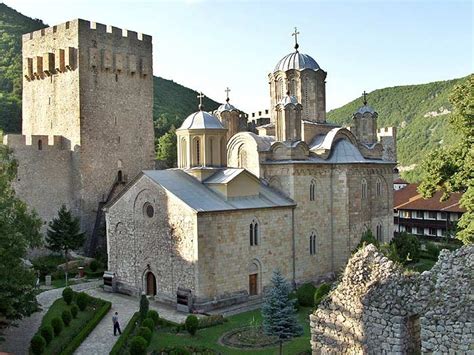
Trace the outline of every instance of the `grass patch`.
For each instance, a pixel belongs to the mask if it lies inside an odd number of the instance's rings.
[[[45,348],[44,354],[71,354],[76,349],[67,349],[72,344],[77,344],[78,347],[82,341],[102,318],[107,312],[111,305],[109,302],[96,298],[90,297],[90,303],[84,311],[79,311],[76,318],[72,320],[68,327],[65,326],[59,335],[53,338],[51,342]],[[57,317],[61,318],[61,315],[64,310],[70,310],[73,303],[69,306],[61,298],[55,301],[44,316],[40,327],[51,324],[52,319]],[[83,330],[89,328],[89,332],[84,337]],[[78,344],[76,338],[80,336],[83,337]],[[95,322],[94,327],[90,329],[91,325],[88,325],[92,322]],[[101,317],[97,320],[98,314]]]
[[[163,328],[154,332],[148,351],[157,351],[163,348],[175,346],[205,347],[214,350],[223,354],[240,354],[244,353],[251,354],[278,354],[279,346],[262,349],[251,349],[247,350],[230,348],[219,344],[219,338],[225,333],[231,330],[251,325],[261,324],[262,318],[260,310],[254,310],[229,317],[227,322],[223,324],[199,330],[194,337],[190,336],[187,332],[176,333],[173,328]],[[310,349],[310,336],[309,315],[311,312],[311,308],[303,308],[302,306],[298,312],[298,318],[304,330],[304,334],[300,337],[296,338],[289,342],[284,343],[283,350],[283,354],[297,354]]]
[[[420,258],[420,260],[419,261],[415,263],[411,263],[407,265],[407,268],[421,273],[424,271],[431,270],[431,269],[437,261],[427,258]]]

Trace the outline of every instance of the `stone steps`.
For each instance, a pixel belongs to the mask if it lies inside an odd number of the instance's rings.
[[[261,297],[253,299],[252,299],[244,303],[242,303],[234,305],[227,307],[220,308],[207,312],[210,314],[221,314],[225,317],[231,316],[237,314],[258,309],[261,307],[263,301]]]

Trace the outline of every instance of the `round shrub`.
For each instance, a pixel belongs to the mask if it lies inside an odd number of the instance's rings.
[[[314,300],[314,296],[316,289],[314,285],[310,283],[306,283],[301,286],[301,287],[297,289],[296,294],[298,301],[299,305],[305,307],[309,307],[313,306]]]
[[[149,345],[152,337],[152,331],[148,328],[143,326],[139,328],[138,331],[137,335],[142,337],[146,340],[147,344],[148,345]]]
[[[154,310],[149,310],[147,313],[147,314],[146,318],[150,318],[153,319],[155,326],[159,324],[160,320],[158,312]]]
[[[68,310],[64,310],[62,313],[61,317],[65,325],[65,326],[69,326],[70,322],[71,322],[72,318],[71,312]]]
[[[146,327],[152,331],[152,333],[155,328],[155,324],[152,318],[146,318],[142,323],[141,325],[144,327]]]
[[[85,310],[89,302],[89,297],[86,293],[82,292],[78,294],[76,300],[77,305],[80,310],[83,311]]]
[[[39,335],[35,335],[32,339],[30,344],[31,346],[31,351],[36,355],[42,354],[46,346],[46,342],[44,338],[43,337]]]
[[[72,317],[75,318],[76,318],[79,310],[77,305],[72,305],[70,310],[71,312]]]
[[[62,319],[58,317],[51,319],[51,325],[54,331],[54,335],[56,336],[60,334],[64,326]]]
[[[317,288],[314,294],[314,307],[318,307],[320,303],[323,299],[329,292],[331,288],[331,285],[329,284],[323,283]]]
[[[89,266],[91,271],[94,272],[96,272],[98,270],[99,266],[99,264],[97,260],[93,260],[90,264]]]
[[[130,354],[135,355],[145,355],[146,353],[147,346],[147,342],[143,337],[139,336],[134,336],[136,337],[133,337],[130,343]]]
[[[46,342],[46,344],[49,344],[53,338],[54,334],[54,331],[52,326],[50,325],[45,325],[47,326],[43,326],[40,331],[41,335],[44,339]]]
[[[395,246],[398,256],[401,262],[405,264],[409,262],[416,262],[419,260],[420,252],[421,245],[419,240],[416,236],[406,233],[402,233],[393,238],[390,244]]]
[[[199,321],[198,318],[194,315],[189,315],[186,319],[185,324],[186,329],[193,337],[196,333],[199,325]]]
[[[67,287],[63,290],[62,295],[62,296],[67,305],[70,305],[73,299],[74,293],[74,291],[69,287]]]

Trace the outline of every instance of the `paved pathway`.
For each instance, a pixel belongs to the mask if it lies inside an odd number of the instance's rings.
[[[42,309],[42,310],[33,314],[29,317],[23,319],[17,322],[18,327],[10,327],[5,330],[4,336],[6,340],[4,343],[0,343],[0,347],[1,351],[12,353],[18,355],[28,354],[28,350],[31,339],[38,329],[41,323],[42,318],[54,301],[63,296],[62,295],[63,288],[44,291],[36,297]],[[101,280],[71,286],[72,289],[76,291],[83,291],[92,288],[96,288],[102,282]]]
[[[116,293],[111,293],[105,292],[100,288],[95,288],[85,291],[92,296],[100,298],[112,302],[112,306],[109,312],[83,342],[74,354],[81,355],[99,355],[108,354],[111,350],[118,338],[113,335],[112,315],[118,311],[120,326],[123,331],[134,313],[138,311],[139,307],[139,299],[136,297],[128,296]],[[175,308],[155,302],[150,301],[149,309],[154,309],[159,313],[160,317],[177,323],[183,323],[188,315],[188,314],[177,312]]]

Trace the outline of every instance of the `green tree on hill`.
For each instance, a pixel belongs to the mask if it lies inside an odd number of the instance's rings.
[[[456,237],[466,244],[474,243],[474,75],[471,75],[468,80],[455,88],[450,96],[450,100],[455,110],[450,121],[450,125],[460,138],[460,142],[450,147],[437,149],[429,154],[422,164],[422,181],[418,189],[421,194],[426,198],[432,197],[437,190],[443,191],[442,200],[447,200],[452,192],[464,193],[459,204],[467,210],[457,224],[458,230]]]
[[[73,216],[71,212],[63,204],[58,213],[58,217],[54,219],[49,223],[49,227],[46,238],[47,248],[54,252],[63,252],[66,260],[66,287],[67,285],[68,261],[68,253],[79,248],[83,245],[85,238],[85,234],[80,232],[79,219]]]
[[[157,159],[161,160],[165,162],[168,168],[172,168],[176,166],[177,162],[177,138],[174,129],[168,132],[159,138],[157,141],[156,149],[157,153]]]
[[[41,242],[41,236],[39,232],[41,221],[34,212],[29,212],[26,205],[16,197],[11,185],[16,173],[16,164],[11,158],[7,147],[0,145],[0,322],[6,320],[16,320],[29,315],[37,309],[36,294],[34,287],[35,276],[32,271],[26,268],[23,261],[29,248],[39,246]]]

